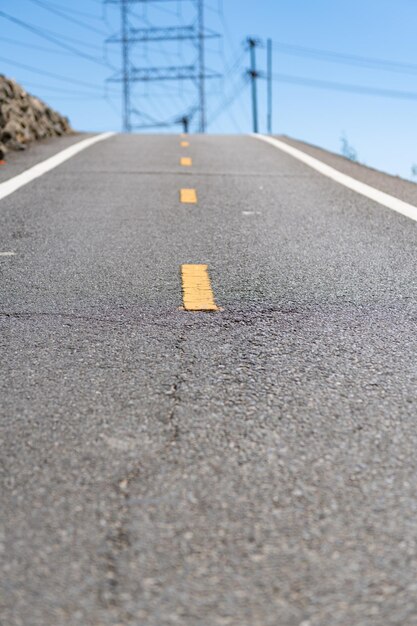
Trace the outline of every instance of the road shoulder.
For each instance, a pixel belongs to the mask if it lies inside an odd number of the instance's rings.
[[[6,156],[6,163],[0,167],[0,183],[4,182],[18,175],[37,164],[51,157],[65,149],[85,139],[95,136],[96,133],[75,133],[67,136],[50,138],[33,143],[25,151],[9,152]]]
[[[353,162],[340,155],[331,152],[308,143],[285,136],[277,136],[276,138],[289,145],[296,148],[347,175],[410,204],[417,206],[417,185],[411,181],[407,181],[399,177],[384,173],[359,163]]]

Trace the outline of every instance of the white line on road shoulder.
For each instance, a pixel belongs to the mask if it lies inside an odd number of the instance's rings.
[[[323,175],[364,196],[417,222],[417,207],[359,181],[341,172],[300,150],[272,137],[260,135],[251,135],[262,141],[266,142],[297,159]]]
[[[107,132],[81,141],[65,149],[51,157],[16,176],[0,184],[0,200],[15,192],[20,188],[53,169],[74,156],[78,153],[98,142],[102,141],[114,135],[114,132]]]

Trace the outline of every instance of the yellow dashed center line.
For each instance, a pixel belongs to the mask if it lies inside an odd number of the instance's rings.
[[[218,311],[219,309],[215,302],[208,271],[208,266],[201,264],[192,265],[190,264],[183,264],[181,268],[183,299],[184,309],[188,311]]]
[[[194,204],[198,203],[197,202],[197,194],[195,189],[181,189],[180,192],[180,199],[181,203]]]
[[[183,299],[184,309],[188,311],[218,311],[219,309],[215,302],[208,271],[208,266],[201,264],[196,265],[184,264],[181,268]],[[197,204],[197,194],[195,189],[188,189],[184,188],[180,190],[180,203]],[[188,157],[181,157],[180,162],[181,166],[188,167],[192,166],[192,159]],[[189,141],[181,141],[181,147],[189,147]]]

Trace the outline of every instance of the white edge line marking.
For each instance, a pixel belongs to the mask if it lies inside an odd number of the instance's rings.
[[[58,166],[74,156],[78,153],[98,142],[102,141],[114,135],[114,132],[108,132],[80,141],[32,167],[18,175],[0,184],[0,200],[8,196],[27,184]]]
[[[0,252],[0,256],[2,257],[6,257],[15,256],[16,254],[17,253],[11,251],[9,252]]]
[[[327,177],[360,194],[417,222],[417,207],[359,181],[341,172],[313,157],[277,139],[268,136],[252,134],[252,136],[271,145],[292,156]]]

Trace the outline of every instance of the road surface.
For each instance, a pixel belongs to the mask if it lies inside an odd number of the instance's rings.
[[[7,626],[406,626],[417,625],[417,511],[416,222],[342,186],[272,146],[251,137],[190,136],[188,148],[178,136],[115,136],[92,146],[0,201],[1,335],[1,444],[0,625]],[[181,266],[207,264],[210,290],[218,311],[194,312],[183,309]],[[322,158],[386,192],[417,206],[417,187],[325,154]],[[0,168],[0,184],[83,138],[72,137],[40,144]],[[195,190],[195,203],[180,202],[180,189]]]

